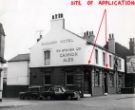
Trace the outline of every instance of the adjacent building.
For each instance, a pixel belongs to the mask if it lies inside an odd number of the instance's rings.
[[[5,63],[4,56],[5,42],[5,33],[3,27],[3,26],[0,22],[0,101],[2,101],[2,97],[3,83],[3,76],[2,72],[3,68],[3,64]]]
[[[16,56],[15,57],[8,61],[7,79],[7,84],[5,92],[7,94],[4,96],[9,97],[17,97],[19,92],[22,91],[26,91],[29,85],[29,74],[30,76],[29,67],[29,54],[20,54]]]
[[[127,56],[126,57],[126,71],[127,69],[126,74],[126,87],[131,87],[131,89],[132,87],[131,92],[135,92],[135,88],[134,90],[135,84],[135,38],[130,38],[129,47],[129,51]]]

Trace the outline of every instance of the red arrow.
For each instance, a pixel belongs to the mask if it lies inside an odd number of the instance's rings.
[[[93,47],[88,61],[88,64],[92,63],[91,62],[92,57],[95,47],[99,34],[103,21],[106,14],[106,8],[103,13],[101,21],[99,27],[96,37],[96,39],[95,39]],[[105,30],[106,32],[107,35],[107,29]],[[106,16],[106,18],[107,18],[107,17]],[[106,20],[107,22],[107,19]],[[106,23],[106,25],[107,25],[107,24]]]

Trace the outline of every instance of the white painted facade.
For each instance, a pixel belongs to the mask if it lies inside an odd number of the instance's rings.
[[[99,55],[98,53],[99,59],[98,64],[96,64],[95,59],[95,49],[93,52],[91,63],[89,64],[88,63],[89,58],[92,51],[93,45],[89,44],[90,45],[86,44],[86,40],[85,40],[79,36],[65,29],[64,19],[63,18],[59,18],[55,19],[52,19],[51,24],[51,28],[49,32],[34,46],[30,49],[30,66],[31,68],[38,67],[42,67],[59,66],[74,65],[95,65],[103,68],[105,67],[103,64],[103,57],[102,53],[106,51],[98,47],[95,47],[96,50],[97,48]],[[50,52],[50,63],[49,65],[45,65],[44,58],[44,52],[45,50],[49,50]],[[119,57],[118,57],[121,61],[121,69],[118,71],[125,72],[125,64],[123,59]],[[109,65],[109,55],[113,56],[111,57],[113,58],[115,57],[115,55],[107,52],[107,61]],[[113,69],[115,67],[111,66],[113,67],[108,66],[109,69]],[[112,58],[112,64],[114,60],[114,59],[113,60]]]
[[[29,62],[27,61],[20,61],[16,62],[8,62],[8,66],[7,79],[7,84],[8,86],[13,85],[29,85]]]

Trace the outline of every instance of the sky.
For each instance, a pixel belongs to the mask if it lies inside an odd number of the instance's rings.
[[[107,26],[108,34],[110,33],[114,33],[115,41],[120,43],[128,48],[129,44],[129,38],[134,37],[135,37],[135,6],[100,6],[96,4],[98,0],[94,0],[93,5],[88,6],[86,3],[87,0],[81,0],[82,6],[71,6],[70,2],[72,1],[70,0],[0,0],[0,21],[3,25],[6,34],[5,45],[5,56],[6,60],[8,60],[17,55],[17,54],[28,53],[30,48],[36,43],[36,41],[39,36],[39,31],[41,31],[45,38],[45,34],[50,30],[50,25],[51,15],[59,13],[63,13],[66,21],[66,29],[71,30],[71,31],[80,35],[83,35],[83,31],[84,32],[88,30],[90,31],[93,30],[95,35],[97,34],[97,33],[104,9],[108,10],[107,11]],[[99,36],[97,43],[101,45],[105,45],[104,24],[104,20],[103,23]]]

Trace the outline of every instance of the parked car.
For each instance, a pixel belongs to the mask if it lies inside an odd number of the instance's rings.
[[[62,86],[53,86],[49,88],[48,91],[45,91],[41,92],[41,95],[43,99],[49,99],[47,100],[54,99],[69,99],[67,100],[76,99],[76,100],[80,99],[80,95],[79,91],[69,90],[66,89]]]
[[[73,85],[75,86],[67,86],[66,88],[70,90],[77,91],[79,92],[81,98],[85,97],[83,96],[83,92],[82,89],[77,86]]]
[[[43,87],[39,86],[30,86],[26,92],[20,92],[19,94],[19,98],[22,99],[40,99],[41,89]]]
[[[26,92],[20,92],[19,95],[20,99],[49,99],[47,100],[54,99],[69,99],[67,100],[76,99],[76,100],[80,99],[80,91],[72,90],[65,89],[63,86],[54,86],[50,87],[46,92],[45,87],[39,86],[30,86]]]

